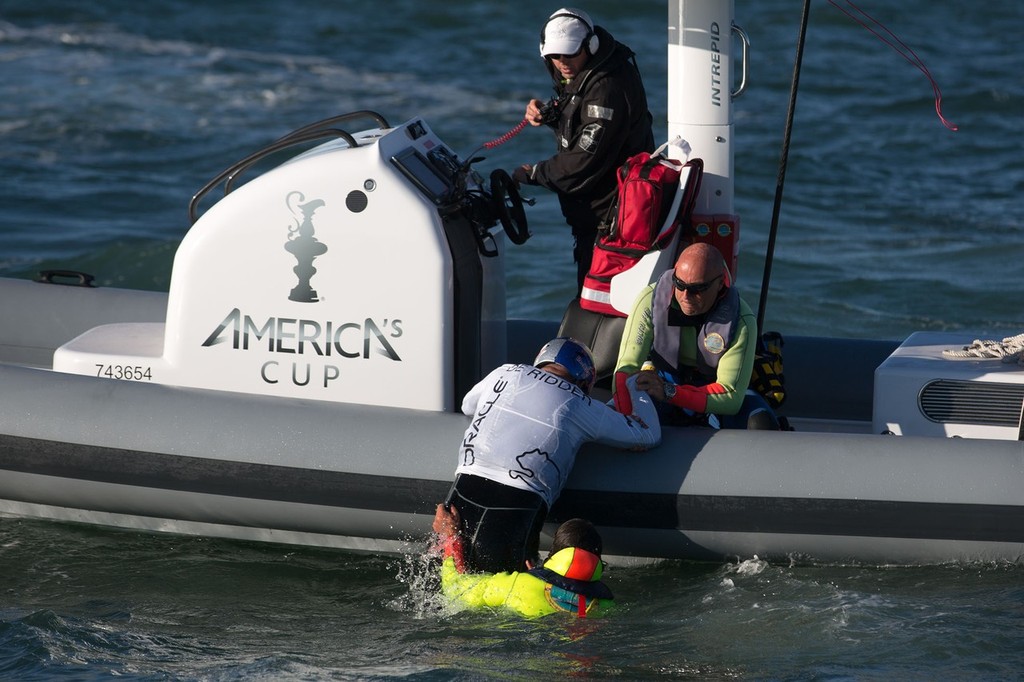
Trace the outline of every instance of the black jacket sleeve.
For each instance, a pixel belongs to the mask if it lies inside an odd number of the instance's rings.
[[[630,121],[630,103],[627,99],[625,89],[617,86],[616,78],[602,78],[590,86],[582,96],[575,95],[562,114],[564,121],[557,132],[559,151],[548,159],[537,163],[532,176],[533,182],[561,194],[570,195],[590,195],[607,193],[611,189],[615,171],[623,158],[623,147],[629,137]],[[628,63],[622,68],[633,68]]]

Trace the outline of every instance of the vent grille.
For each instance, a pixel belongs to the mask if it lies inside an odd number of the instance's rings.
[[[972,424],[990,426],[1019,427],[1024,397],[1024,385],[1001,383],[946,380],[937,380],[924,385],[919,397],[919,403],[922,413],[931,421],[941,423]]]

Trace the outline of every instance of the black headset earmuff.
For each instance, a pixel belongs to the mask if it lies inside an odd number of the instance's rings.
[[[547,26],[552,21],[558,18],[568,17],[578,20],[586,26],[588,32],[583,41],[583,45],[586,49],[589,55],[593,56],[597,51],[599,47],[599,39],[595,33],[592,25],[582,17],[574,13],[568,12],[561,12],[553,15],[546,21],[540,32],[540,42],[539,49],[542,57],[546,58],[543,51],[545,40],[545,34]]]

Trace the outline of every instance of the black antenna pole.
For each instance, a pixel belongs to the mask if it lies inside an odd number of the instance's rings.
[[[764,328],[764,318],[768,288],[770,280],[781,204],[795,109],[810,6],[810,0],[805,0],[803,10],[795,60],[785,132],[779,166],[773,212],[769,235],[757,317],[757,328],[760,334]]]

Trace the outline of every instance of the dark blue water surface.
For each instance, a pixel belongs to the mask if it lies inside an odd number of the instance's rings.
[[[537,24],[550,8],[540,3],[447,3],[393,2],[380,14],[359,3],[298,1],[206,4],[183,1],[81,3],[9,0],[0,16],[0,131],[5,139],[0,155],[0,273],[30,276],[41,267],[74,267],[92,272],[105,284],[166,289],[174,248],[188,225],[186,207],[190,196],[219,170],[291,129],[320,118],[357,109],[374,109],[396,123],[420,114],[463,155],[505,132],[521,119],[525,98],[549,94],[536,49]],[[935,114],[932,88],[922,73],[827,3],[816,0],[812,8],[766,313],[767,325],[792,333],[899,338],[914,330],[975,330],[1003,336],[1018,332],[1024,316],[1015,284],[1024,276],[1021,204],[1024,174],[1019,158],[1024,58],[1013,37],[1024,27],[1024,8],[1011,0],[984,4],[903,2],[896,7],[867,8],[898,32],[930,69],[943,92],[943,111],[961,130],[949,133]],[[740,281],[749,299],[757,302],[778,174],[799,17],[798,2],[738,3],[737,20],[751,37],[750,90],[736,101],[736,208],[742,219]],[[572,293],[570,238],[551,197],[543,193],[529,215],[536,237],[510,254],[509,281],[512,316],[557,318]],[[589,9],[637,51],[660,136],[666,135],[666,4],[600,2]],[[547,133],[531,129],[488,154],[483,170],[542,158],[553,144]]]
[[[600,623],[522,622],[490,614],[450,615],[431,602],[417,557],[386,558],[198,539],[169,538],[0,519],[0,679],[543,679],[558,677],[637,679],[1015,679],[1024,663],[1024,582],[1017,566],[868,567],[770,565],[749,556],[724,565],[680,565],[614,569],[610,576],[624,607]],[[549,95],[536,48],[538,29],[557,5],[535,2],[324,2],[320,0],[96,2],[4,0],[0,16],[0,275],[30,277],[42,267],[91,271],[103,285],[166,289],[175,248],[188,226],[187,201],[208,179],[236,160],[300,125],[343,112],[372,108],[394,123],[420,115],[463,155],[517,125],[528,97]],[[997,338],[1024,331],[1024,166],[1020,159],[1024,130],[1024,3],[1008,0],[981,3],[873,0],[863,7],[900,34],[927,65],[943,92],[943,113],[961,129],[950,133],[936,116],[933,89],[923,74],[823,0],[813,0],[766,313],[767,326],[787,333],[899,339],[916,330],[957,330]],[[742,220],[739,284],[752,304],[758,300],[776,187],[801,6],[793,0],[736,1],[736,15],[752,42],[749,91],[735,101],[736,208]],[[540,194],[529,215],[535,238],[511,251],[507,268],[511,316],[556,319],[574,290],[570,237],[551,196]],[[660,137],[666,136],[666,2],[596,2],[585,9],[637,52]],[[532,128],[487,154],[484,170],[540,159],[551,151],[551,137]]]

